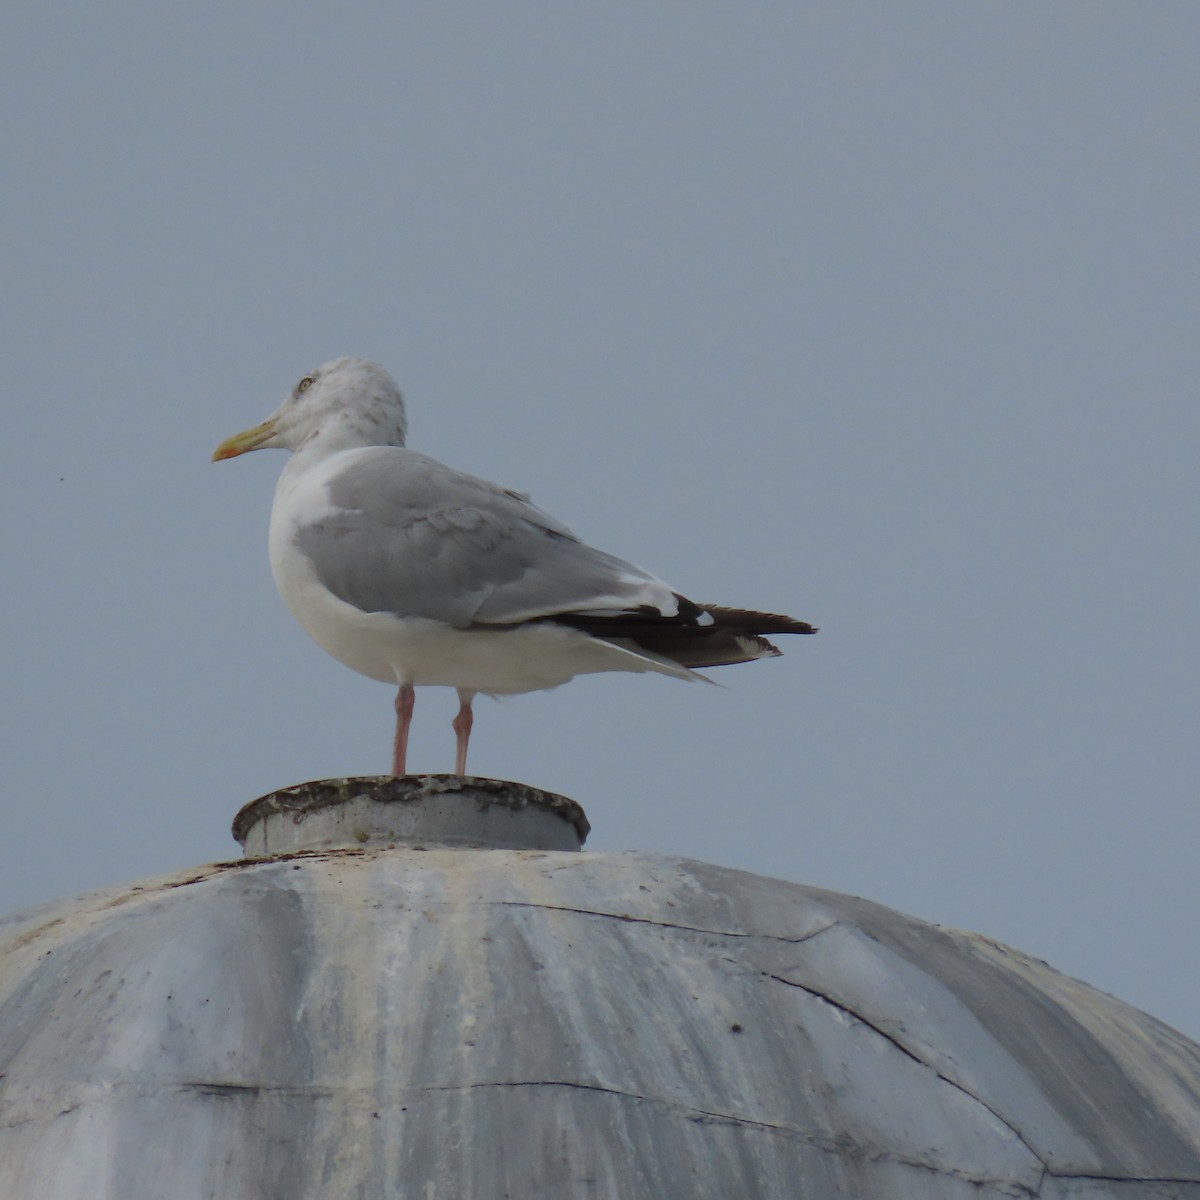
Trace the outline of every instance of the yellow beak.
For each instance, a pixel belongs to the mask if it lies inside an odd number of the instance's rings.
[[[269,420],[261,424],[237,434],[223,441],[213,453],[211,461],[215,462],[235,457],[258,448],[275,433],[274,421]]]

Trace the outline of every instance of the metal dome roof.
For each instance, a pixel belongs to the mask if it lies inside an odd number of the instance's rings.
[[[0,923],[0,1195],[9,1200],[188,1200],[214,1197],[623,1200],[639,1197],[976,1200],[993,1197],[1200,1197],[1200,1046],[1119,1001],[981,936],[933,926],[863,900],[692,861],[651,855],[575,853],[587,823],[571,802],[515,785],[430,779],[344,781],[279,792],[245,809],[238,833],[275,856],[206,866],[19,913]],[[525,837],[560,849],[476,848]]]

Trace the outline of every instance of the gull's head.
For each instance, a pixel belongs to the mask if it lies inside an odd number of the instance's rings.
[[[383,366],[362,358],[344,357],[326,363],[302,377],[277,409],[262,423],[223,441],[212,454],[215,462],[262,448],[299,449],[304,443],[319,437],[332,449],[378,445],[404,446],[406,434],[405,406],[399,389]]]

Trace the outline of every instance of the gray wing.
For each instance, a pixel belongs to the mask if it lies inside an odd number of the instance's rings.
[[[584,545],[568,529],[519,494],[457,471],[416,452],[392,446],[365,450],[327,484],[332,510],[297,528],[295,542],[312,563],[323,586],[361,611],[433,618],[461,628],[474,624],[512,624],[570,613],[612,615],[638,611],[677,615],[679,599],[666,584],[629,563]]]

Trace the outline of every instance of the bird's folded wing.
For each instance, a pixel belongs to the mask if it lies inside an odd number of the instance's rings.
[[[638,611],[677,615],[679,599],[666,584],[631,564],[582,544],[569,529],[528,502],[524,496],[454,470],[412,450],[382,446],[354,453],[327,484],[330,507],[296,529],[296,545],[310,560],[321,583],[342,600],[363,611],[432,618],[460,628],[472,625],[509,625],[568,613],[617,614]]]

